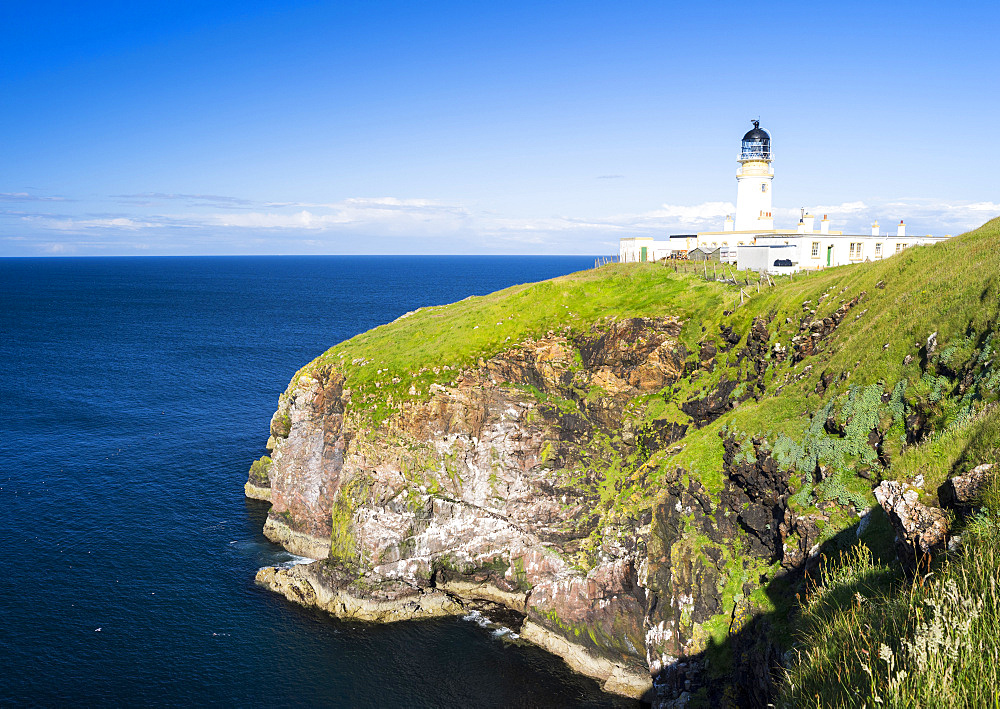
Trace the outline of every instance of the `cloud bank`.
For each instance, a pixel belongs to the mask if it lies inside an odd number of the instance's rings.
[[[707,202],[693,205],[663,204],[647,211],[584,218],[572,215],[522,216],[504,215],[467,205],[430,199],[386,197],[353,198],[327,203],[260,201],[221,195],[169,193],[147,193],[111,196],[107,200],[120,208],[112,212],[71,214],[42,211],[38,202],[71,200],[39,197],[24,193],[3,193],[2,201],[36,205],[23,210],[0,210],[0,253],[218,253],[615,253],[621,236],[655,236],[721,229],[726,215],[736,211],[733,202]],[[816,216],[829,215],[834,229],[865,234],[875,218],[887,228],[905,218],[910,233],[958,234],[1000,214],[1000,202],[958,202],[918,199],[898,199],[879,202],[856,201],[810,207]],[[793,228],[798,221],[799,209],[776,209],[775,221],[778,228]]]

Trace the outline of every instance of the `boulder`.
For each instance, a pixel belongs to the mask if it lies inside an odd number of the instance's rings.
[[[958,507],[970,507],[980,501],[981,496],[993,478],[993,464],[984,464],[976,467],[967,473],[963,475],[953,477],[946,481],[938,490],[939,500],[943,506]]]
[[[904,567],[912,571],[922,557],[945,546],[949,530],[948,518],[945,510],[922,504],[919,500],[919,490],[912,485],[893,481],[883,481],[874,491],[875,497],[886,513],[896,534],[896,552]]]

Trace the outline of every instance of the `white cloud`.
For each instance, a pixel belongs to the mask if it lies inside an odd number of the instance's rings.
[[[683,223],[695,223],[714,218],[724,217],[735,211],[735,205],[730,202],[707,202],[693,206],[671,205],[663,204],[659,210],[647,214],[652,218],[665,219],[675,219]]]
[[[70,217],[50,217],[43,215],[28,215],[20,218],[25,221],[36,223],[44,228],[59,231],[75,231],[95,229],[122,230],[132,230],[145,229],[163,225],[156,221],[142,221],[128,217],[98,218],[77,219]]]
[[[733,202],[717,201],[690,205],[664,204],[647,211],[583,218],[571,215],[525,216],[502,214],[437,200],[388,197],[357,197],[331,203],[244,202],[236,198],[214,198],[219,201],[209,204],[210,195],[152,195],[175,200],[205,198],[204,204],[184,204],[184,211],[154,214],[122,213],[76,215],[0,211],[0,219],[29,229],[37,249],[107,249],[188,250],[192,252],[235,253],[253,248],[257,253],[307,251],[362,251],[373,248],[371,239],[380,239],[380,248],[401,252],[477,252],[596,253],[616,250],[618,237],[633,235],[664,236],[670,234],[722,229],[725,216],[736,212]],[[951,202],[902,198],[882,201],[854,201],[809,207],[809,211],[818,217],[829,214],[833,228],[850,233],[866,233],[875,218],[888,228],[905,218],[910,233],[956,234],[974,227],[1000,213],[1000,204],[993,202]],[[777,208],[774,219],[778,228],[793,228],[798,221],[799,209]],[[78,234],[76,239],[59,238],[49,245],[46,234]],[[141,246],[127,235],[141,233]]]
[[[206,226],[276,230],[334,231],[352,227],[363,227],[373,229],[377,232],[397,232],[413,230],[423,233],[429,230],[452,231],[464,228],[471,216],[464,207],[421,199],[372,198],[351,198],[339,203],[320,205],[294,212],[286,212],[278,210],[212,214],[202,218]]]
[[[830,214],[841,215],[848,215],[862,213],[870,209],[869,205],[862,201],[856,201],[852,202],[845,202],[838,205],[819,205],[807,208],[808,212],[814,215]],[[797,215],[799,210],[787,210],[793,212]]]
[[[1000,215],[1000,203],[990,202],[978,202],[965,205],[965,209],[974,212],[982,212],[993,215]]]
[[[41,196],[23,192],[9,193],[0,193],[0,202],[63,202],[68,201],[65,197]]]

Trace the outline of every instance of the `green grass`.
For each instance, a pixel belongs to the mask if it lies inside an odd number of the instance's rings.
[[[925,480],[924,488],[929,496],[925,501],[934,505],[937,488],[948,478],[957,473],[965,472],[981,463],[1000,463],[1000,410],[995,405],[962,423],[952,427],[918,445],[907,448],[892,466],[893,477],[901,480],[914,478],[918,475],[923,475]]]
[[[426,395],[432,383],[451,383],[461,370],[529,338],[542,338],[548,333],[584,332],[594,323],[607,318],[667,315],[681,317],[687,324],[681,336],[692,349],[700,337],[700,323],[717,318],[724,306],[730,306],[739,296],[716,282],[707,282],[693,274],[678,274],[653,264],[613,264],[534,284],[519,285],[485,296],[474,297],[449,305],[423,308],[410,315],[357,336],[328,350],[296,375],[310,374],[328,365],[344,373],[348,387],[374,423],[382,421],[404,401]]]

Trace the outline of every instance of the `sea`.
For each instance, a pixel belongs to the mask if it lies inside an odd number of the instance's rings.
[[[601,692],[596,682],[571,672],[559,658],[517,641],[501,622],[477,615],[383,625],[347,622],[298,606],[253,584],[258,567],[301,561],[261,536],[268,504],[245,499],[242,488],[250,462],[262,455],[276,401],[297,368],[342,340],[416,309],[593,267],[594,257],[508,257],[313,256],[296,257],[0,258],[0,504],[5,521],[0,563],[0,705],[63,706],[624,707],[634,704]]]

